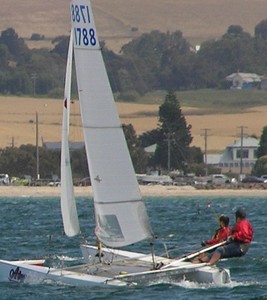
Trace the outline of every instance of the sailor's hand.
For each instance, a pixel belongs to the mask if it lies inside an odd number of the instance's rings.
[[[229,243],[233,242],[233,240],[232,236],[229,236],[227,239],[227,243]]]
[[[201,244],[202,247],[206,246],[206,242],[204,241],[202,241]]]

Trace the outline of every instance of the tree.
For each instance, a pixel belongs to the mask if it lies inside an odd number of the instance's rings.
[[[220,38],[202,43],[200,50],[196,52],[183,35],[181,31],[163,33],[158,31],[154,31],[142,35],[123,46],[120,54],[116,54],[106,48],[104,42],[100,43],[111,85],[114,93],[118,93],[118,97],[124,101],[134,101],[147,92],[155,90],[184,90],[202,88],[229,88],[228,83],[224,78],[235,71],[263,74],[267,72],[267,19],[259,23],[255,29],[255,39],[239,25],[231,25]],[[19,94],[33,94],[33,90],[37,95],[58,95],[62,89],[65,70],[67,52],[69,40],[69,36],[59,36],[53,40],[54,50],[43,49],[29,49],[22,38],[18,37],[14,29],[9,28],[0,34],[0,93]],[[72,88],[73,94],[77,94],[77,85],[73,84]],[[36,86],[33,78],[33,73],[37,75]],[[73,80],[76,75],[74,69]]]
[[[9,52],[16,57],[17,57],[20,55],[24,54],[29,51],[29,50],[26,44],[23,39],[18,37],[18,35],[13,28],[9,28],[3,31],[2,31],[0,39],[0,44],[5,44],[8,48]]]
[[[144,148],[148,146],[150,146],[157,143],[157,142],[160,138],[159,131],[159,129],[153,129],[153,130],[145,132],[139,136],[139,139],[142,147]]]
[[[242,37],[250,37],[249,33],[244,32],[243,28],[239,25],[230,25],[228,28],[227,33],[222,37],[232,38],[234,39]]]
[[[267,155],[267,126],[265,126],[262,131],[262,136],[261,134],[259,146],[257,153],[257,157],[259,158],[265,155]]]
[[[148,158],[144,150],[140,145],[140,143],[137,137],[136,133],[132,124],[127,125],[123,124],[122,126],[126,140],[130,154],[135,170],[135,172],[140,173],[142,173],[146,171],[147,164]]]
[[[9,174],[9,176],[19,176],[25,174],[32,175],[32,176],[36,173],[33,171],[36,170],[36,160],[35,156],[31,153],[22,148],[7,148],[2,151],[0,159],[0,169]],[[35,165],[35,169],[34,168]]]
[[[0,44],[0,66],[2,71],[4,67],[6,69],[8,66],[9,54],[10,56],[8,49],[6,45]]]
[[[52,40],[52,44],[54,44],[55,45],[53,50],[50,52],[55,53],[56,53],[62,57],[62,58],[66,58],[68,53],[69,37],[70,36],[59,36]]]
[[[255,165],[252,171],[252,174],[256,176],[260,176],[264,174],[267,174],[267,155],[263,155],[265,156],[262,156],[257,160]]]
[[[181,31],[163,33],[155,30],[150,33],[146,33],[128,43],[122,47],[122,57],[125,63],[125,67],[133,83],[136,90],[141,94],[144,92],[156,89],[162,89],[179,88],[184,87],[183,79],[183,75],[187,75],[187,68],[184,67],[180,68],[180,63],[185,61],[186,56],[191,54],[190,49],[190,45],[184,37]],[[179,74],[179,80],[175,79]],[[172,80],[170,85],[170,80]]]
[[[74,151],[71,152],[71,164],[72,168],[73,178],[79,178],[88,177],[89,175],[89,170],[88,165],[85,148],[82,148],[82,149]]]
[[[7,75],[5,87],[6,91],[7,91],[12,94],[30,94],[32,90],[32,83],[30,78],[26,72],[22,70],[16,70],[9,72],[9,76],[8,77]]]
[[[191,131],[191,125],[187,125],[185,118],[181,111],[180,104],[174,92],[168,92],[168,94],[166,95],[164,103],[160,106],[159,111],[159,121],[160,125],[159,132],[159,138],[157,142],[157,148],[155,154],[155,164],[165,168],[177,169],[181,169],[185,171],[187,168],[188,157],[188,153],[189,146],[192,140]]]
[[[36,160],[36,146],[30,145],[22,145],[18,148],[14,147],[14,148],[9,147],[4,149],[1,154],[0,159],[0,169],[7,173],[11,176],[30,175],[35,178],[36,174],[36,167],[37,169]],[[44,178],[49,175],[55,174],[59,174],[60,158],[60,153],[55,151],[50,151],[40,146],[39,150],[40,166],[40,170],[41,178]]]
[[[0,162],[0,169],[5,173],[9,174],[10,177],[15,177],[23,175],[30,175],[34,178],[36,178],[37,163],[36,150],[36,146],[28,144],[29,145],[21,145],[19,148],[15,147],[8,147],[4,149],[1,149]],[[129,150],[136,172],[142,173],[146,171],[148,157],[144,150],[141,146],[133,126],[131,125],[123,125],[123,128]],[[39,147],[39,171],[42,178],[52,178],[52,175],[60,175],[60,163],[61,155],[60,151],[54,150],[49,150],[43,147]],[[88,176],[89,172],[86,155],[85,148],[71,152],[71,162],[73,178],[80,178]]]
[[[200,147],[199,147],[194,146],[189,148],[188,157],[188,162],[191,163],[203,164],[203,154]]]
[[[267,19],[265,19],[260,22],[260,23],[256,25],[254,32],[255,32],[255,37],[258,38],[262,39],[267,40]]]
[[[208,87],[214,88],[224,84],[226,76],[238,70],[245,72],[255,72],[255,64],[259,58],[259,55],[255,56],[255,41],[249,34],[243,31],[242,27],[234,25],[231,25],[221,39],[206,42],[202,44],[200,51],[198,51],[198,57],[197,64],[201,68],[197,71],[199,77],[204,79],[204,83]]]
[[[101,49],[107,72],[112,89],[113,93],[119,92],[123,92],[125,88],[123,84],[123,77],[125,73],[127,77],[128,76],[127,71],[125,68],[125,64],[124,60],[121,56],[116,54],[112,51],[107,48],[105,44],[105,42],[101,41],[100,44]]]

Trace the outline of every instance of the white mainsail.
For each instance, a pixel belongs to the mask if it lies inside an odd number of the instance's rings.
[[[96,234],[99,240],[109,247],[118,247],[128,245],[146,239],[152,238],[153,234],[150,227],[147,214],[137,181],[115,104],[105,67],[99,43],[89,0],[72,0],[71,5],[71,11],[72,29],[74,33],[74,51],[81,115],[90,174],[94,195],[94,202],[96,222]]]
[[[69,126],[70,108],[71,86],[72,63],[73,57],[73,32],[71,31],[69,43],[66,71],[65,80],[64,101],[63,112],[62,131],[61,154],[61,209],[64,228],[66,235],[71,237],[77,235],[80,231],[76,205],[74,195],[73,184],[70,161],[69,144]]]

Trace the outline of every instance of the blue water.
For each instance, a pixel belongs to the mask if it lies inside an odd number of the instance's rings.
[[[263,198],[229,197],[207,198],[173,197],[169,198],[151,197],[145,199],[154,232],[159,237],[155,244],[158,254],[163,254],[165,250],[164,243],[172,255],[177,256],[191,251],[199,247],[201,240],[209,238],[217,227],[216,218],[221,213],[227,214],[230,218],[232,226],[234,221],[234,212],[237,207],[242,206],[246,208],[248,216],[254,227],[255,237],[250,249],[246,256],[241,258],[235,258],[219,263],[219,266],[230,268],[232,281],[229,285],[221,287],[215,287],[211,285],[202,285],[186,282],[168,284],[164,283],[142,287],[120,288],[90,288],[51,284],[34,285],[30,284],[0,283],[0,299],[131,299],[267,299],[267,236],[266,232],[267,210],[267,199]],[[59,264],[63,257],[66,265],[82,258],[79,248],[81,237],[68,239],[64,235],[60,212],[59,198],[47,198],[43,197],[35,198],[6,198],[0,197],[1,209],[0,208],[1,232],[0,255],[1,259],[28,259],[46,257],[54,265]],[[92,209],[92,200],[88,198],[77,198],[78,210],[81,223],[81,229],[87,240],[93,241],[93,233],[94,227]],[[134,250],[147,250],[146,242],[130,247]]]

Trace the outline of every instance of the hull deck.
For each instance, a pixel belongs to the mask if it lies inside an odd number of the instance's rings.
[[[0,281],[3,282],[11,281],[16,282],[41,283],[46,282],[55,282],[81,286],[89,286],[102,284],[116,286],[139,285],[144,285],[153,284],[161,282],[177,282],[182,280],[186,280],[201,283],[211,283],[217,285],[221,285],[229,283],[230,279],[229,271],[215,267],[206,266],[205,264],[194,264],[186,262],[180,262],[171,267],[171,264],[176,260],[162,258],[163,267],[158,269],[152,269],[151,257],[138,253],[125,251],[117,252],[116,259],[112,262],[103,262],[85,263],[81,265],[60,269],[56,269],[43,266],[40,266],[40,261],[8,261],[0,260]],[[96,248],[92,246],[94,252]],[[157,256],[157,260],[161,259]]]

